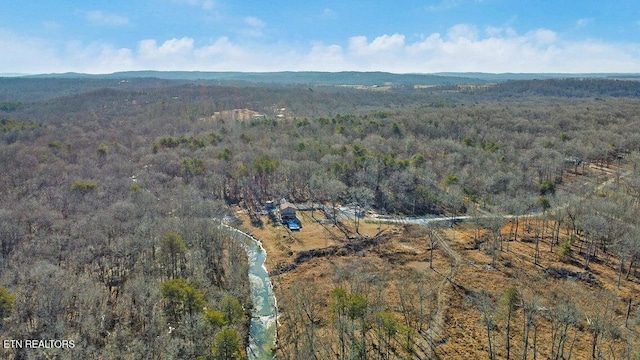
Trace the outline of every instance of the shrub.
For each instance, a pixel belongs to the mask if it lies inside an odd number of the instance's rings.
[[[540,185],[540,195],[554,194],[555,192],[555,185],[553,181],[543,181]]]
[[[562,261],[566,261],[570,259],[572,255],[573,251],[572,249],[574,237],[573,239],[573,236],[569,236],[564,239],[564,240],[560,242],[558,250],[558,254],[560,257]]]
[[[74,182],[71,186],[71,191],[76,192],[84,195],[96,189],[98,185],[96,182],[88,181],[81,181],[79,180]]]

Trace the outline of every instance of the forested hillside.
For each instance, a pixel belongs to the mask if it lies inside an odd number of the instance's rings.
[[[239,209],[251,214],[268,200],[286,199],[295,203],[354,204],[377,213],[398,217],[433,215],[496,214],[548,214],[546,226],[572,230],[577,240],[570,260],[588,269],[590,261],[605,261],[622,275],[619,281],[638,282],[638,217],[640,129],[640,82],[605,80],[557,80],[509,82],[497,86],[372,89],[283,85],[279,86],[215,86],[199,84],[131,79],[119,86],[86,84],[97,80],[53,80],[33,98],[22,94],[41,79],[3,79],[0,115],[0,339],[70,339],[76,344],[73,349],[0,349],[3,359],[223,358],[244,356],[251,305],[246,254],[241,244],[217,228],[217,219],[233,219]],[[379,297],[371,308],[374,287],[358,277],[359,288],[336,290],[324,304],[336,308],[336,323],[309,323],[325,330],[293,329],[291,322],[283,322],[283,333],[299,340],[295,347],[280,339],[279,357],[347,358],[349,354],[378,358],[437,356],[438,352],[418,352],[409,338],[429,328],[409,330],[414,322],[407,320],[402,331],[392,327],[404,314]],[[594,349],[610,359],[639,350],[637,336],[626,332],[616,335],[593,329]],[[621,169],[611,187],[593,188],[581,186],[590,166],[615,166]],[[612,309],[628,300],[635,307],[640,299],[636,293],[612,297]],[[344,285],[352,271],[346,269],[336,284]],[[478,293],[468,291],[469,301],[481,302]],[[487,289],[485,304],[497,296]],[[366,329],[383,329],[374,335]]]

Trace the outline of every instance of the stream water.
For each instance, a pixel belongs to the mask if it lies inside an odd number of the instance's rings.
[[[264,264],[266,259],[266,251],[260,242],[251,236],[239,230],[227,225],[222,226],[232,233],[233,237],[241,241],[247,252],[249,263],[249,275],[251,294],[253,305],[249,334],[249,343],[246,350],[249,359],[261,360],[264,359],[274,359],[274,354],[273,350],[275,346],[277,335],[277,305],[272,283]]]

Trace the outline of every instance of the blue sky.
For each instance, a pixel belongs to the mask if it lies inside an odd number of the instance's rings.
[[[1,0],[0,9],[0,73],[39,73],[66,72],[107,73],[130,70],[271,71],[293,70],[339,71],[348,70],[406,73],[461,72],[567,72],[571,73],[640,72],[640,0],[597,1],[587,0],[446,0],[424,1],[413,0],[273,1],[236,0],[133,0],[87,1]]]

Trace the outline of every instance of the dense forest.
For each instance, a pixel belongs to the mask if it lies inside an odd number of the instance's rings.
[[[572,249],[560,236],[560,228],[570,229],[584,244],[571,259],[587,269],[594,259],[610,258],[622,281],[639,282],[636,271],[640,257],[638,199],[640,192],[640,82],[599,79],[511,81],[495,85],[371,88],[255,84],[242,86],[215,85],[185,80],[132,79],[119,83],[104,79],[0,79],[0,326],[0,339],[73,339],[73,348],[30,349],[0,348],[3,359],[244,358],[251,307],[246,249],[218,226],[220,219],[233,219],[240,208],[250,213],[268,200],[285,199],[296,203],[353,204],[391,217],[487,213],[517,215],[544,213],[550,233],[557,230],[556,249]],[[334,311],[334,331],[314,331],[321,326],[303,313],[314,306],[309,286],[298,284],[282,302],[284,311],[278,356],[284,358],[437,358],[437,352],[414,350],[410,338],[428,330],[414,311],[432,295],[418,285],[401,311],[373,296],[375,289],[366,282],[367,268],[347,269],[326,303]],[[593,327],[593,354],[605,358],[635,358],[640,347],[637,337],[605,330],[606,318]],[[584,175],[588,166],[621,166],[614,187],[606,190],[566,185],[567,177]],[[486,293],[472,293],[467,300],[483,312],[495,299]],[[559,336],[569,336],[577,321],[557,324]],[[401,313],[406,321],[405,340],[399,339]],[[526,304],[514,293],[501,300]],[[541,294],[535,301],[543,302],[558,294]],[[560,343],[549,354],[561,358]],[[491,349],[491,331],[500,332],[487,322]],[[556,298],[554,303],[573,306]]]

